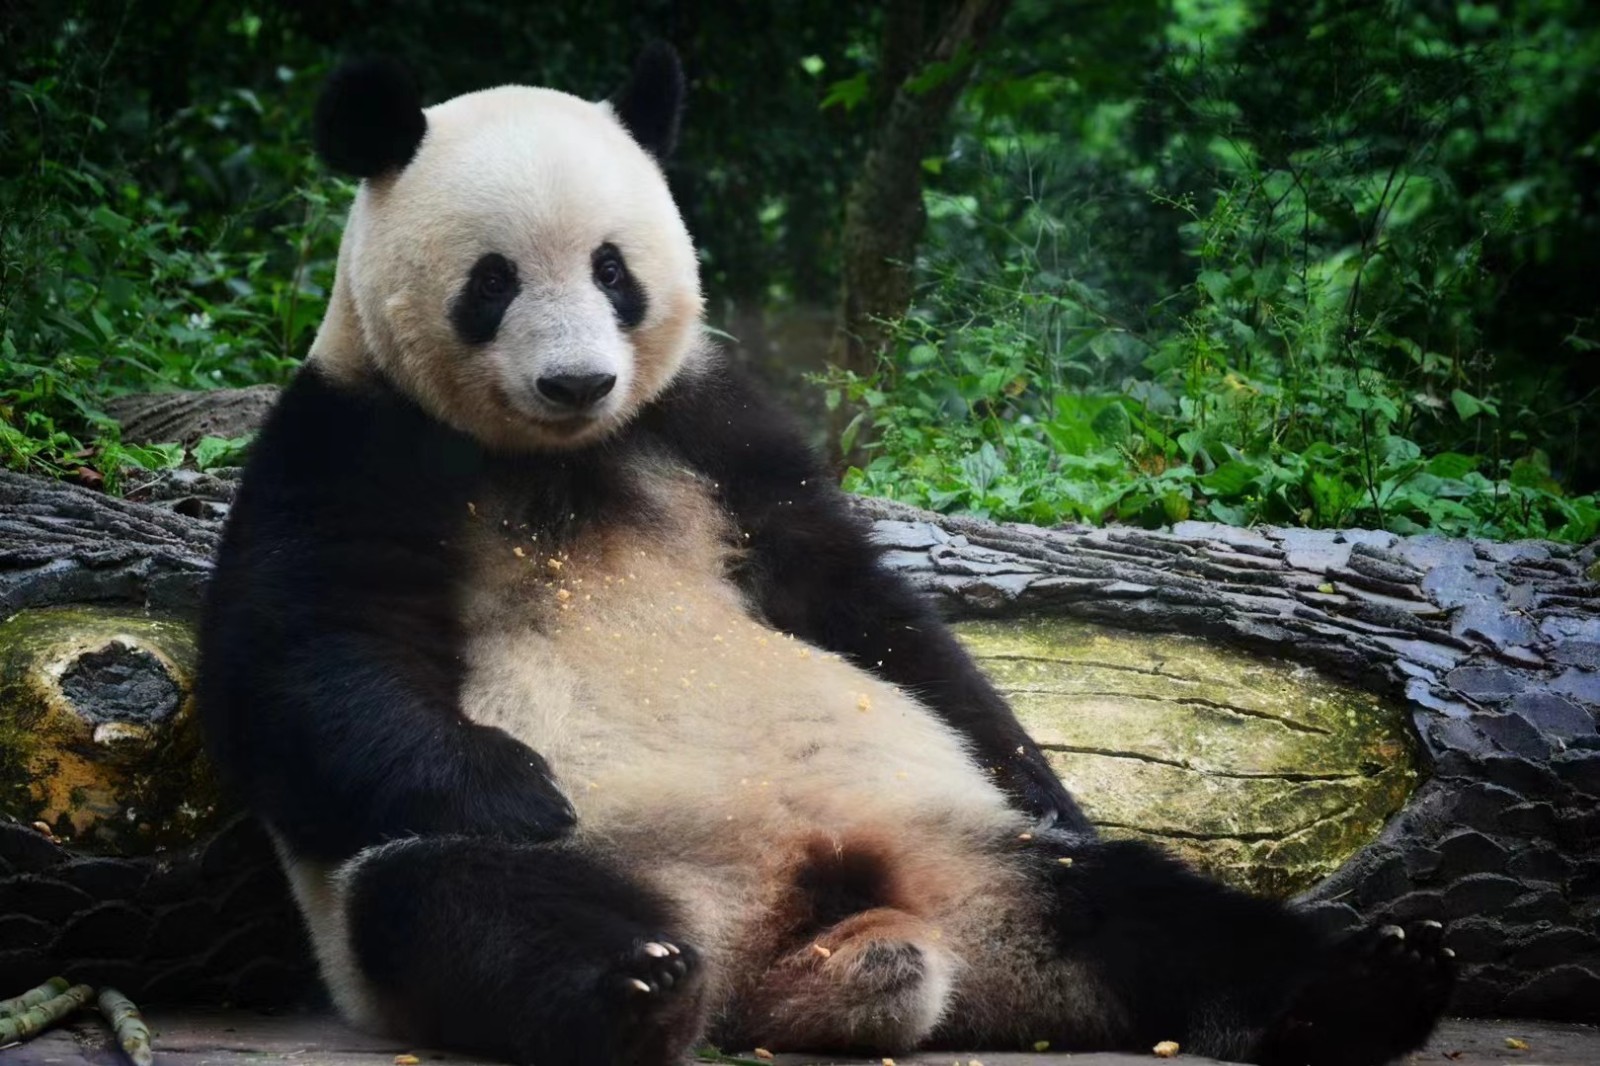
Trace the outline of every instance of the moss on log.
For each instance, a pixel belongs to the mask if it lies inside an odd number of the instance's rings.
[[[1417,770],[1411,735],[1400,709],[1306,669],[1236,653],[1196,639],[1167,634],[1143,635],[1066,620],[1037,619],[962,623],[957,629],[1096,824],[1109,834],[1155,840],[1234,884],[1284,897],[1317,883],[1373,838],[1416,786]]]
[[[195,655],[191,626],[125,609],[76,607],[25,610],[0,623],[0,812],[44,828],[88,852],[143,855],[169,844],[186,843],[214,826],[217,814],[217,789],[202,752],[190,694]]]

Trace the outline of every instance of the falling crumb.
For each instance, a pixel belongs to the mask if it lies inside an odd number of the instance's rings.
[[[1517,1050],[1529,1050],[1529,1044],[1524,1040],[1514,1037],[1505,1037],[1505,1044],[1508,1049]]]
[[[469,514],[475,517],[477,516],[477,510],[474,502],[468,501],[466,505]]]
[[[895,1060],[892,1058],[886,1057],[881,1060],[883,1066],[896,1066]]]
[[[863,712],[867,712],[871,710],[872,706],[871,700],[868,694],[863,693],[858,696],[857,704],[858,709]]]
[[[1047,1040],[1040,1040],[1033,1043],[1032,1047],[1035,1052],[1042,1053],[1047,1051],[1050,1046],[1050,1042]]]
[[[557,590],[556,597],[564,603],[571,599],[571,592],[564,588],[562,588]]]
[[[514,546],[512,549],[514,555],[520,558],[526,558],[526,553],[521,546]]]
[[[552,557],[547,560],[546,566],[553,572],[557,572],[561,570],[564,564],[559,558]]]
[[[1175,1057],[1179,1054],[1180,1046],[1176,1041],[1161,1041],[1152,1047],[1152,1052],[1156,1057],[1167,1058],[1171,1058]]]
[[[773,1052],[764,1048],[758,1047],[754,1049],[754,1054],[757,1059],[770,1060],[774,1058]]]
[[[832,953],[830,949],[822,945],[814,943],[811,947],[812,952],[820,958],[825,959],[830,958]]]
[[[1070,857],[1061,857],[1056,860],[1060,865],[1067,866],[1071,866],[1074,860]]]
[[[396,1055],[393,1059],[394,1066],[418,1066],[421,1061],[419,1057],[413,1054],[405,1053]]]

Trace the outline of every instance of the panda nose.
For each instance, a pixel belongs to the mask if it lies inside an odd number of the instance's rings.
[[[542,377],[537,380],[538,391],[548,400],[557,405],[577,411],[588,409],[611,392],[616,382],[616,375],[601,373],[597,374],[564,374]]]

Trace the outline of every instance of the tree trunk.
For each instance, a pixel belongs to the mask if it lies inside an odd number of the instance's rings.
[[[865,159],[847,197],[842,243],[843,253],[839,321],[830,361],[836,366],[862,375],[871,374],[888,338],[883,324],[905,313],[911,298],[911,268],[926,220],[922,197],[922,160],[942,146],[942,135],[950,112],[968,80],[975,59],[1009,7],[1011,0],[957,0],[937,6],[910,0],[895,0],[887,11],[879,74],[874,91],[878,119]],[[831,434],[831,446],[838,447],[838,433],[854,414],[841,404]],[[930,87],[917,84],[935,65],[952,64]]]

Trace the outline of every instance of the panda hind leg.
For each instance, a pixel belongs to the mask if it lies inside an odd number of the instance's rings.
[[[574,844],[517,845],[465,838],[422,838],[376,848],[346,866],[344,898],[353,959],[393,1030],[417,1041],[544,1066],[677,1066],[702,1037],[705,1025],[704,980],[698,953],[672,932],[675,922],[670,905],[592,853]]]
[[[1255,1060],[1267,1066],[1362,1066],[1385,1062],[1422,1047],[1447,1005],[1456,972],[1453,954],[1442,945],[1443,926],[1435,921],[1417,921],[1404,926],[1391,925],[1363,928],[1327,949],[1317,972],[1262,1038]]]
[[[1121,1006],[1116,1043],[1138,1049],[1159,1040],[1177,1040],[1186,1051],[1271,1066],[1378,1066],[1422,1045],[1445,1007],[1455,970],[1434,922],[1364,930],[1342,940],[1331,940],[1308,919],[1281,903],[1244,893],[1198,874],[1155,849],[1136,842],[1088,842],[1044,833],[1023,858],[1050,884],[1057,952],[1095,974],[1109,1000]]]

